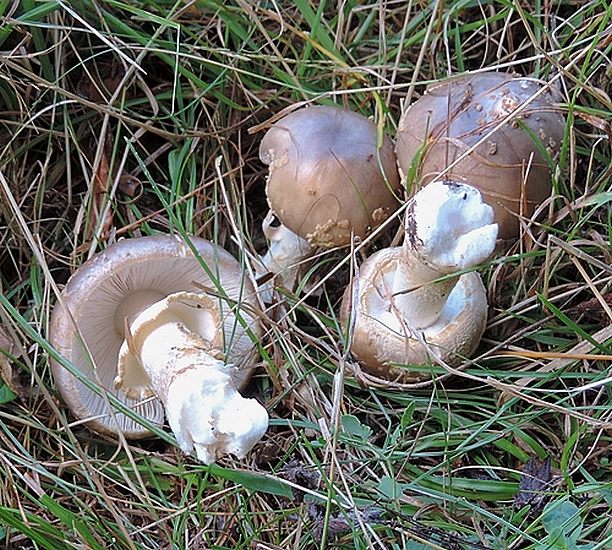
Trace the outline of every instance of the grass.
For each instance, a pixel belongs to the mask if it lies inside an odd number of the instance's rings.
[[[0,545],[15,549],[110,548],[219,549],[258,548],[457,548],[602,549],[612,547],[611,407],[610,390],[612,197],[611,184],[612,6],[604,0],[537,2],[269,2],[64,1],[0,1],[0,214],[1,301],[0,468]],[[100,437],[74,421],[63,405],[50,376],[47,325],[56,292],[79,264],[117,238],[167,232],[196,234],[223,245],[242,261],[266,247],[259,225],[266,212],[265,169],[257,155],[261,124],[294,102],[338,104],[374,117],[381,128],[393,136],[403,103],[417,99],[429,82],[460,72],[486,69],[518,72],[560,82],[568,128],[554,177],[554,193],[540,224],[504,255],[497,256],[481,270],[490,297],[490,319],[478,356],[449,378],[441,368],[431,367],[432,381],[417,387],[369,382],[345,349],[345,337],[337,313],[351,254],[345,250],[320,255],[312,274],[327,277],[318,297],[288,296],[290,315],[266,318],[260,370],[248,390],[265,402],[272,418],[269,433],[244,462],[224,457],[218,465],[204,466],[183,455],[170,437],[130,444]],[[552,478],[543,507],[513,506],[524,466],[531,457],[552,462]],[[372,250],[393,239],[390,233],[371,243]]]

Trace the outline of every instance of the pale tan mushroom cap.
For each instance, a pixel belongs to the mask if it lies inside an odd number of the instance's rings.
[[[341,308],[341,319],[344,325],[350,318],[354,321],[351,345],[352,354],[363,364],[364,368],[376,376],[405,383],[417,382],[425,376],[402,367],[402,365],[414,365],[435,364],[434,355],[455,367],[474,352],[485,329],[487,317],[487,304],[485,290],[479,275],[473,272],[462,275],[451,292],[438,320],[430,326],[419,331],[427,345],[423,344],[410,329],[409,323],[393,306],[393,274],[399,262],[404,261],[405,253],[401,247],[382,249],[369,257],[360,268],[356,297],[354,287],[349,286],[345,292]]]
[[[329,248],[350,243],[352,231],[358,237],[365,237],[371,229],[381,224],[398,206],[395,195],[400,187],[392,142],[385,136],[381,148],[377,147],[377,126],[363,115],[346,110],[325,106],[315,106],[295,111],[281,119],[268,130],[260,145],[260,159],[270,167],[266,193],[270,207],[286,227],[315,246]]]
[[[202,292],[204,287],[213,296],[223,292],[230,300],[214,297],[224,315],[223,338],[226,352],[230,349],[241,378],[235,382],[243,386],[252,371],[247,366],[253,355],[253,343],[246,329],[230,311],[235,309],[235,305],[244,306],[257,303],[255,289],[243,275],[242,265],[225,250],[203,239],[191,237],[190,241],[202,260],[203,266],[185,242],[178,236],[155,236],[122,240],[85,262],[70,279],[53,311],[50,324],[49,338],[53,346],[90,380],[98,380],[108,392],[154,424],[163,424],[164,410],[156,398],[138,401],[127,398],[124,392],[114,388],[119,350],[124,338],[123,321],[134,303],[141,310],[165,296],[181,291]],[[87,426],[102,433],[114,434],[120,429],[127,437],[138,438],[150,435],[148,430],[122,413],[115,414],[118,425],[111,416],[106,400],[92,392],[63,366],[53,360],[52,369],[56,385],[65,401],[78,419],[89,419]],[[249,330],[257,337],[262,329],[249,313],[250,307],[244,307],[239,311]],[[83,337],[85,346],[81,344],[79,334]],[[222,285],[221,292],[214,281]]]
[[[531,218],[535,208],[551,194],[551,176],[549,164],[544,153],[554,159],[563,141],[565,121],[554,105],[560,100],[547,89],[523,110],[494,132],[501,120],[517,109],[542,88],[536,81],[503,73],[482,73],[447,80],[428,87],[425,94],[404,111],[399,123],[396,151],[400,170],[404,176],[416,168],[416,184],[429,183],[479,141],[485,139],[475,150],[446,173],[443,178],[467,183],[478,188],[495,211],[495,220],[500,226],[499,239],[512,239],[518,235],[519,224],[516,214]]]

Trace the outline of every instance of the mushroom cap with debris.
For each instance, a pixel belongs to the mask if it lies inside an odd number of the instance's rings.
[[[516,238],[519,232],[518,215],[530,219],[536,209],[551,193],[551,167],[564,139],[565,119],[556,105],[561,99],[549,88],[544,87],[538,81],[509,74],[490,72],[451,78],[429,86],[424,95],[405,110],[399,122],[396,151],[400,170],[403,177],[411,176],[416,188],[435,180],[443,172],[443,178],[467,183],[479,189],[486,200],[495,210],[495,220],[500,226],[499,238],[504,240]],[[473,151],[465,155],[474,146]]]
[[[270,167],[266,192],[270,208],[284,225],[314,246],[328,248],[349,244],[352,234],[362,238],[388,218],[398,206],[396,194],[400,186],[393,145],[389,137],[381,136],[380,144],[377,126],[365,116],[343,109],[326,106],[314,106],[294,111],[271,126],[260,144],[260,159]]]
[[[126,437],[134,439],[151,436],[150,430],[120,410],[111,411],[106,392],[119,400],[125,407],[155,425],[163,425],[164,409],[158,398],[130,399],[123,390],[114,389],[119,350],[126,337],[125,326],[146,308],[169,295],[180,291],[205,292],[219,304],[223,319],[223,348],[227,355],[226,362],[236,364],[236,387],[244,386],[253,370],[247,366],[255,353],[252,337],[260,335],[261,328],[249,305],[257,303],[256,293],[239,262],[224,249],[203,239],[190,237],[188,242],[177,236],[151,236],[122,240],[112,245],[83,264],[70,279],[52,313],[48,338],[58,352],[67,359],[89,384],[100,385],[103,392],[99,395],[61,363],[52,360],[52,369],[56,385],[65,401],[75,416],[93,430],[111,435],[121,431]]]

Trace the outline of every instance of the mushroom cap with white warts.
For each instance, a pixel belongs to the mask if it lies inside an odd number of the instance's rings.
[[[485,329],[488,309],[485,290],[479,274],[472,272],[461,275],[448,297],[437,321],[425,328],[412,329],[409,321],[394,305],[393,279],[399,263],[407,260],[403,246],[379,250],[362,264],[357,281],[346,289],[341,308],[341,319],[344,325],[349,325],[351,352],[363,365],[366,370],[380,377],[406,383],[419,381],[429,375],[405,368],[405,365],[421,365],[435,363],[435,356],[452,366],[456,366],[475,351]]]
[[[163,407],[157,399],[133,400],[114,387],[119,349],[125,338],[124,326],[146,308],[166,296],[180,291],[207,292],[219,304],[223,319],[223,348],[225,352],[231,351],[237,374],[236,387],[244,386],[252,371],[248,366],[255,352],[251,336],[261,335],[261,328],[246,306],[257,303],[256,293],[238,261],[224,249],[203,239],[192,237],[188,239],[199,258],[182,238],[177,236],[150,236],[119,241],[83,264],[70,279],[52,313],[48,337],[52,345],[82,373],[83,377],[97,385],[153,424],[162,425],[164,415]],[[150,435],[150,431],[118,410],[112,415],[106,398],[98,395],[60,364],[52,360],[52,369],[56,385],[66,403],[78,419],[87,421],[88,427],[101,433],[114,434],[121,430],[127,438],[142,438]],[[231,313],[239,310],[244,325]]]
[[[396,151],[400,172],[404,178],[413,171],[416,175],[415,187],[419,187],[441,177],[470,184],[481,190],[485,200],[495,209],[495,220],[500,226],[499,239],[506,240],[515,238],[519,231],[518,216],[530,218],[537,207],[551,194],[551,170],[548,159],[554,159],[563,143],[565,120],[556,105],[560,98],[533,79],[498,72],[487,72],[450,78],[429,86],[423,95],[405,110],[398,125]],[[472,146],[473,151],[465,155]]]
[[[260,144],[260,159],[270,167],[266,193],[270,207],[285,226],[317,247],[328,248],[349,244],[352,234],[362,238],[388,218],[398,206],[395,195],[400,186],[393,145],[389,137],[383,136],[381,147],[376,125],[366,117],[347,110],[326,106],[313,106],[292,112],[271,126]]]

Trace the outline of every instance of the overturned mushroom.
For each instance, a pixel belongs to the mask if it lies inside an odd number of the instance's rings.
[[[267,270],[279,273],[286,287],[292,287],[297,275],[296,264],[313,253],[316,248],[331,248],[348,244],[353,236],[362,238],[388,218],[397,205],[395,196],[399,183],[392,142],[385,136],[380,144],[376,125],[364,116],[347,110],[324,106],[315,106],[295,111],[278,121],[268,131],[260,144],[260,159],[270,167],[266,191],[271,213],[264,222],[264,231],[270,242],[270,247],[262,262]],[[271,222],[274,215],[282,224],[274,228]]]
[[[355,282],[345,290],[340,316],[345,323],[351,323],[351,351],[368,369],[378,376],[409,382],[419,377],[404,366],[429,364],[436,357],[451,365],[456,365],[475,350],[484,330],[487,316],[487,304],[485,290],[478,274],[472,271],[457,276],[452,274],[470,268],[484,261],[494,250],[498,227],[493,221],[493,209],[482,202],[480,192],[470,186],[449,181],[431,183],[414,196],[407,212],[405,240],[403,246],[380,250],[365,261]]]
[[[127,239],[113,245],[84,264],[69,280],[53,313],[50,326],[50,341],[84,376],[153,424],[162,424],[164,411],[182,449],[189,453],[195,449],[198,458],[208,463],[224,452],[243,456],[267,429],[267,412],[255,400],[242,398],[237,391],[251,376],[255,339],[262,331],[249,305],[256,303],[255,292],[238,262],[223,249],[203,239],[190,238],[192,249],[181,238],[165,236]],[[98,394],[56,361],[52,365],[56,386],[75,415],[96,431],[111,434],[121,431],[130,439],[150,436],[149,430],[119,410],[111,411],[108,399]]]
[[[416,184],[425,184],[440,177],[473,185],[483,193],[484,200],[494,208],[496,222],[500,225],[499,237],[504,240],[516,238],[519,232],[519,217],[530,218],[537,207],[551,194],[551,165],[563,141],[565,121],[555,104],[560,100],[550,89],[544,88],[535,80],[502,73],[481,73],[446,80],[429,86],[424,95],[405,110],[399,122],[396,149],[399,167],[403,176],[414,175]],[[466,156],[467,151],[476,145],[475,149]]]

